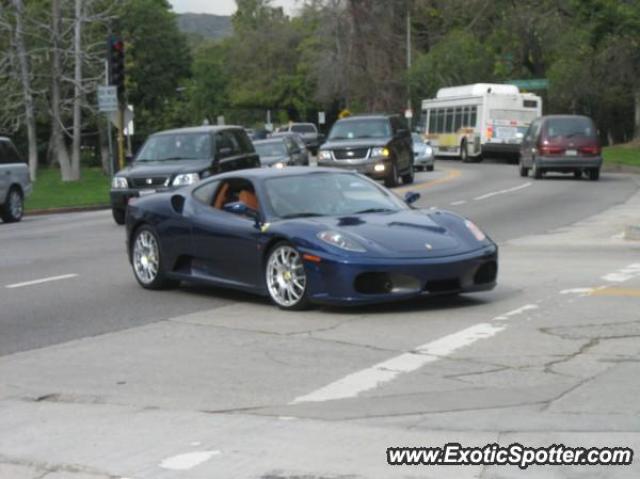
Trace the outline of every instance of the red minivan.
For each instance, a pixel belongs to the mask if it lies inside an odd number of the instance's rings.
[[[595,181],[599,179],[602,163],[601,148],[596,128],[591,118],[585,116],[569,115],[550,115],[537,118],[530,126],[522,142],[519,163],[521,176],[527,177],[530,169],[534,178],[539,179],[547,172],[573,173],[575,177],[580,178],[585,173],[591,181]]]

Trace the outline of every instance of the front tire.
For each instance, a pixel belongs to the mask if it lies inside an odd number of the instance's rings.
[[[385,186],[389,188],[397,186],[399,182],[397,167],[396,163],[392,163],[391,169],[384,182]]]
[[[543,175],[543,171],[539,168],[537,164],[534,159],[532,166],[532,175],[534,179],[542,179]]]
[[[415,177],[415,173],[413,164],[411,164],[409,173],[406,174],[402,176],[402,180],[403,184],[412,184],[414,181]]]
[[[519,172],[521,177],[528,177],[529,172],[529,168],[525,167],[522,163],[522,160],[520,160]]]
[[[427,172],[431,172],[434,171],[434,165],[432,164],[427,166],[426,165],[426,170]]]
[[[600,169],[598,168],[593,168],[589,170],[588,173],[589,180],[594,181],[598,181],[600,176]]]
[[[460,157],[462,162],[464,163],[468,163],[471,161],[469,155],[468,151],[467,142],[466,141],[462,141],[460,148]]]
[[[309,307],[307,278],[301,254],[289,242],[283,241],[276,244],[268,253],[265,269],[265,279],[268,293],[273,303],[283,310],[303,310]]]
[[[115,222],[119,225],[123,225],[125,222],[125,213],[126,213],[124,209],[114,208],[112,208],[112,215]]]
[[[1,211],[2,220],[6,223],[11,223],[18,222],[22,219],[24,211],[24,199],[21,190],[15,186],[10,188]]]
[[[133,271],[136,279],[143,288],[155,290],[170,288],[178,285],[178,281],[168,279],[164,271],[163,259],[161,253],[159,238],[153,228],[148,225],[143,225],[137,229],[133,235],[132,242],[132,250],[131,254]]]

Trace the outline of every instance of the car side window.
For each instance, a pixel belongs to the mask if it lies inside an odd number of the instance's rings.
[[[239,202],[243,203],[252,210],[259,211],[259,203],[252,183],[246,179],[234,178],[222,181],[216,191],[211,204],[214,209],[224,210],[225,205]]]
[[[197,188],[193,191],[193,197],[197,199],[201,203],[211,206],[213,205],[213,197],[219,185],[220,181],[212,181],[201,186]]]
[[[238,140],[232,131],[222,131],[215,134],[215,142],[216,158],[222,159],[237,155],[241,153],[242,149]]]
[[[247,133],[243,130],[233,130],[232,133],[234,136],[236,141],[239,146],[239,153],[254,153],[255,151],[253,144]]]
[[[0,164],[8,164],[9,162],[8,153],[6,148],[7,144],[5,141],[0,141]]]

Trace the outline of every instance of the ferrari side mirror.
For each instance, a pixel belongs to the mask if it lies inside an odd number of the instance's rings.
[[[259,221],[259,213],[242,202],[232,202],[224,205],[223,210],[230,213],[250,218],[257,222]]]
[[[416,192],[410,192],[412,191],[405,193],[404,199],[405,203],[409,205],[410,205],[416,202],[421,197],[420,193]]]

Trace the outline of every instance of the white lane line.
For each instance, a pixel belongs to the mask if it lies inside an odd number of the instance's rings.
[[[625,282],[636,277],[640,276],[640,263],[633,263],[615,272],[606,275],[602,277],[605,281],[618,283]]]
[[[434,362],[452,353],[481,339],[490,338],[503,330],[507,327],[486,323],[481,323],[420,346],[410,352],[402,354],[368,368],[351,374],[309,394],[295,398],[291,403],[318,402],[356,397],[360,393],[376,388],[385,383],[395,379],[398,375],[414,371],[429,363]]]
[[[511,188],[497,191],[488,193],[474,198],[475,201],[483,200],[495,196],[505,194],[517,191],[529,187],[533,183],[530,182]]]
[[[467,203],[467,201],[465,200],[461,200],[459,201],[455,201],[449,204],[452,206],[457,206],[462,205]]]
[[[535,310],[539,308],[539,306],[535,304],[528,304],[521,307],[494,318],[492,319],[495,321],[503,321],[508,320],[515,316],[522,314],[528,311]]]
[[[160,468],[171,470],[182,471],[191,469],[208,460],[215,455],[221,454],[219,450],[214,450],[212,451],[197,451],[174,456],[164,459],[159,465]]]
[[[57,276],[50,277],[24,282],[7,285],[4,287],[9,289],[18,288],[27,286],[36,285],[49,282],[62,280],[76,277],[79,275],[74,273],[75,274],[68,274]]]

